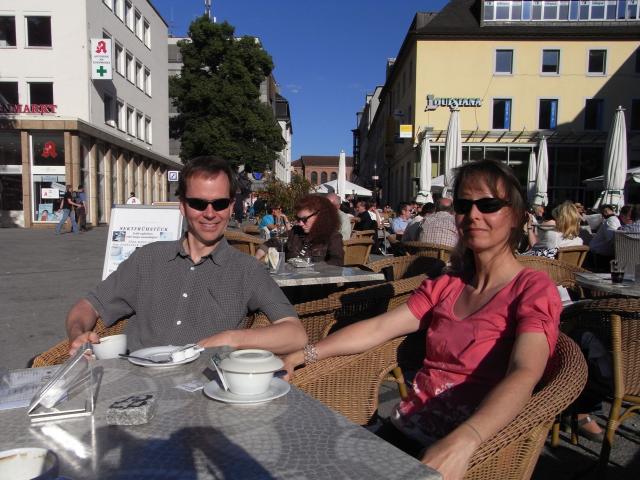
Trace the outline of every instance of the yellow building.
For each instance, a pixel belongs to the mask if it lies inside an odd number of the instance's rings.
[[[567,198],[590,202],[595,194],[586,190],[583,180],[602,174],[607,134],[617,106],[625,108],[629,146],[629,167],[640,165],[640,8],[637,1],[502,1],[452,0],[438,13],[417,13],[396,59],[389,64],[387,79],[375,103],[366,104],[356,135],[359,155],[356,159],[359,183],[381,187],[384,201],[392,204],[415,197],[418,188],[419,152],[417,145],[421,132],[428,132],[432,144],[433,177],[443,173],[445,137],[451,106],[459,107],[464,161],[488,158],[504,161],[511,165],[524,184],[530,152],[535,151],[542,135],[548,140],[551,203]],[[412,125],[413,138],[400,138],[400,125]]]

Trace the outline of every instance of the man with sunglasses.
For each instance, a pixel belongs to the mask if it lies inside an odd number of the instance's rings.
[[[425,216],[421,223],[419,237],[419,241],[428,243],[445,245],[453,247],[458,243],[458,231],[456,227],[453,212],[452,200],[449,198],[441,198],[437,201],[436,208],[436,212]]]
[[[228,163],[215,157],[198,157],[189,162],[182,171],[178,188],[181,212],[187,224],[187,233],[178,241],[156,242],[138,249],[88,295],[74,305],[68,315],[66,325],[72,353],[85,342],[98,343],[100,338],[92,331],[99,316],[108,327],[123,318],[129,318],[126,328],[128,348],[131,352],[144,347],[197,343],[204,347],[227,345],[236,348],[262,348],[277,353],[290,352],[305,345],[307,337],[294,309],[264,268],[253,258],[231,247],[223,236],[233,209],[233,197],[236,190],[235,176]],[[246,314],[260,310],[273,322],[268,328],[244,329]]]

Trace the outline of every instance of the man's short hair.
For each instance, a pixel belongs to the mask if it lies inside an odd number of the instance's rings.
[[[370,206],[368,202],[363,200],[359,200],[358,202],[357,200],[356,206],[362,204],[367,211],[370,207]]]
[[[436,210],[436,205],[432,202],[427,202],[422,206],[421,213],[422,216],[434,213]]]
[[[452,200],[448,198],[440,198],[437,203],[436,210],[437,212],[444,211],[449,213],[453,213],[453,207]]]
[[[399,214],[406,208],[410,206],[410,204],[406,202],[400,202],[398,205],[398,214]]]
[[[217,156],[198,156],[187,162],[181,173],[176,194],[182,200],[186,198],[187,185],[187,181],[191,178],[198,175],[207,176],[216,176],[221,172],[225,174],[229,181],[229,198],[233,199],[237,189],[237,180],[236,175],[227,161]]]
[[[84,188],[85,187],[81,184],[79,184],[78,187],[79,190]]]

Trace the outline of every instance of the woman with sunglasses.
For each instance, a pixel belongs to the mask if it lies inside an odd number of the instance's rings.
[[[364,352],[397,337],[426,329],[426,351],[422,366],[416,375],[407,399],[400,402],[387,422],[376,433],[441,472],[446,480],[462,478],[475,449],[509,423],[523,408],[541,377],[556,344],[561,303],[555,285],[546,274],[521,267],[514,254],[526,220],[526,203],[522,188],[510,168],[498,162],[485,160],[464,165],[457,170],[453,193],[456,225],[459,233],[450,271],[435,279],[428,279],[413,293],[406,304],[379,316],[349,325],[319,342],[287,356],[284,363],[291,376],[296,366],[335,356]]]
[[[340,225],[339,217],[336,209],[330,200],[322,196],[316,195],[308,195],[299,200],[294,208],[296,212],[293,223],[293,228],[289,231],[285,247],[286,259],[310,257],[315,262],[325,262],[329,264],[342,266],[344,262],[344,253],[341,235],[339,231]],[[262,259],[266,254],[269,247],[279,248],[278,239],[271,239],[259,247],[255,258]]]

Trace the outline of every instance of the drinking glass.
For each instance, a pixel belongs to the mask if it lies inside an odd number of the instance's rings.
[[[623,265],[618,261],[616,260],[611,260],[610,264],[611,278],[612,283],[618,284],[623,283],[625,270]]]

